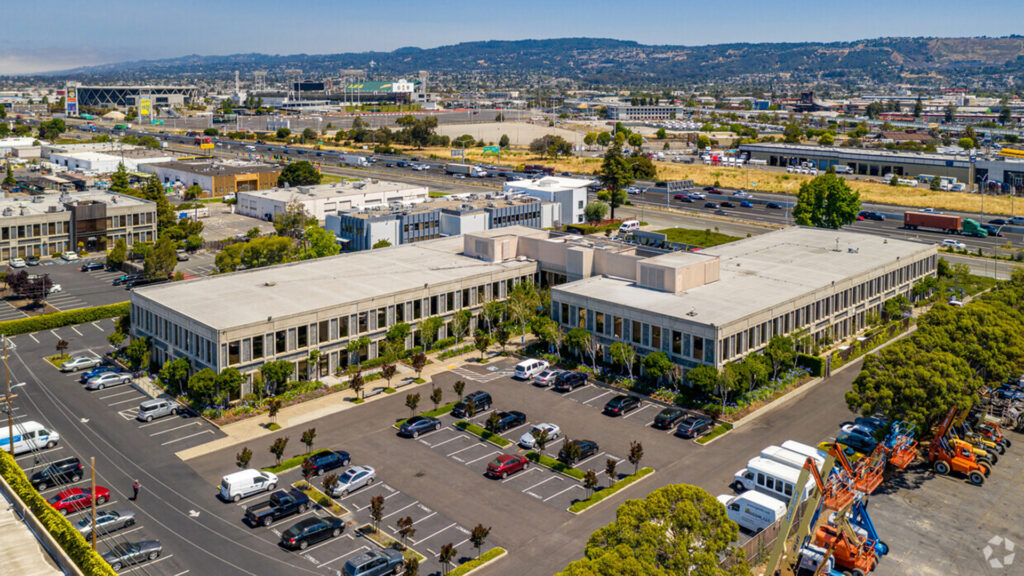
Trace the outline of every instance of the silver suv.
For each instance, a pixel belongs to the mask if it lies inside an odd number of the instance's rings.
[[[179,406],[176,402],[165,399],[152,399],[144,402],[140,404],[138,413],[136,419],[140,421],[150,422],[154,419],[169,415],[177,415],[179,410]]]

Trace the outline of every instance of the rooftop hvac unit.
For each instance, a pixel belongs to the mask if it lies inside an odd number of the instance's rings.
[[[9,207],[3,209],[2,214],[5,217],[13,216],[13,209]]]
[[[364,188],[365,186],[365,182],[359,181],[361,182],[354,182],[353,187],[360,190]]]
[[[492,208],[497,206],[496,205],[494,202],[489,202],[488,201],[487,206]]]
[[[468,204],[464,203],[458,207],[462,210],[470,210],[474,208],[473,204]]]
[[[32,202],[35,203],[42,203],[45,197],[38,195],[32,197]]]

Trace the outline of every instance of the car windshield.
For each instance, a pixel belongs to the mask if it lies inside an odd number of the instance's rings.
[[[350,470],[343,473],[338,479],[339,483],[344,483],[349,482],[356,476],[357,472],[353,470]]]
[[[302,533],[303,527],[302,523],[296,525],[289,528],[283,532],[283,536],[288,537],[293,537],[297,536]]]
[[[490,462],[488,466],[497,467],[501,467],[503,464],[503,460],[500,458],[496,458]]]

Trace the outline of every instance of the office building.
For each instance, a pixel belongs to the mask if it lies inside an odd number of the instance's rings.
[[[535,180],[524,180],[505,182],[502,189],[507,193],[522,194],[534,197],[547,202],[558,202],[561,207],[561,225],[585,223],[584,211],[587,199],[587,187],[593,184],[591,180],[563,177],[546,176]]]
[[[277,186],[281,168],[257,162],[238,161],[190,160],[174,160],[176,161],[144,164],[139,167],[140,171],[155,175],[166,185],[180,185],[186,187],[197,185],[203,189],[206,197],[269,189]]]
[[[681,109],[676,106],[667,106],[653,105],[637,106],[622,104],[609,104],[607,108],[609,120],[618,121],[640,121],[663,120],[672,119],[681,114]]]
[[[241,192],[237,196],[237,213],[256,218],[272,221],[275,215],[286,212],[289,204],[296,202],[303,206],[306,212],[322,223],[329,214],[370,206],[380,206],[387,207],[394,203],[412,204],[426,200],[429,196],[427,188],[403,183],[367,179],[326,184]]]

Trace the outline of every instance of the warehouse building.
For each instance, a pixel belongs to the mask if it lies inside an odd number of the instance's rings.
[[[139,167],[140,171],[155,175],[166,185],[179,184],[187,188],[193,185],[199,185],[205,192],[204,196],[220,196],[245,192],[270,189],[276,186],[280,175],[280,168],[258,162],[199,160],[178,160],[174,161],[144,164]]]
[[[561,216],[559,224],[579,224],[585,221],[584,213],[587,197],[587,189],[594,181],[584,179],[561,177],[547,176],[534,180],[524,180],[505,182],[502,189],[507,193],[515,193],[528,195],[544,201],[560,203],[561,207]]]
[[[387,207],[395,203],[411,204],[424,201],[430,197],[426,187],[412,185],[401,183],[368,179],[326,184],[241,192],[237,195],[237,213],[247,216],[272,221],[275,215],[286,212],[289,204],[296,202],[303,206],[306,212],[322,223],[329,214],[370,206],[380,206]]]
[[[341,240],[349,250],[366,250],[381,242],[391,246],[512,226],[526,226],[536,228],[552,228],[558,223],[561,205],[553,202],[543,202],[534,197],[520,196],[516,198],[495,196],[477,199],[428,199],[416,205],[379,205],[363,209],[353,209],[326,216],[325,227]]]
[[[141,148],[107,152],[84,151],[80,152],[51,152],[48,160],[52,163],[70,170],[99,173],[111,173],[117,170],[119,164],[124,164],[126,170],[130,172],[140,171],[140,167],[146,164],[167,162],[175,159],[176,155],[160,150],[154,150]]]
[[[118,239],[124,238],[129,246],[137,242],[154,242],[157,234],[155,203],[130,196],[103,191],[7,197],[0,199],[0,261],[7,261],[15,257],[44,256],[57,256],[66,251],[76,251],[80,242],[90,251],[104,250]]]
[[[126,109],[130,107],[138,107],[142,98],[149,98],[154,107],[170,107],[193,103],[199,100],[199,87],[189,85],[181,86],[155,85],[132,85],[84,86],[78,85],[73,87],[77,90],[78,108],[86,107],[101,108],[115,108]]]

